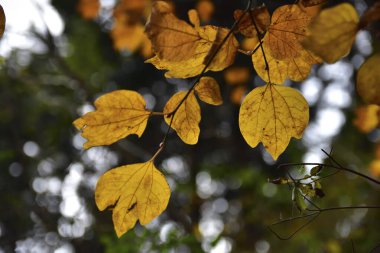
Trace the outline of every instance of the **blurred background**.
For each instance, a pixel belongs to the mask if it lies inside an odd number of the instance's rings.
[[[219,80],[225,104],[218,107],[202,104],[201,136],[196,146],[184,145],[174,132],[170,135],[167,147],[156,160],[156,165],[164,172],[173,192],[167,210],[145,227],[138,225],[121,238],[117,238],[113,228],[111,211],[98,212],[94,200],[94,190],[98,177],[110,168],[145,161],[156,151],[167,128],[161,117],[151,117],[143,137],[131,136],[108,147],[97,147],[84,151],[82,147],[84,140],[72,125],[74,120],[88,111],[94,110],[93,103],[96,98],[108,92],[118,89],[136,90],[143,95],[150,109],[160,112],[171,95],[190,86],[191,80],[165,79],[163,72],[143,62],[151,56],[150,44],[143,32],[150,5],[149,0],[0,0],[6,16],[6,31],[0,42],[0,252],[72,253],[77,252],[104,252],[109,253],[132,252],[208,252],[217,253],[240,252],[368,252],[380,242],[380,210],[361,209],[323,213],[311,224],[288,240],[280,240],[266,227],[279,219],[300,215],[292,200],[292,193],[288,186],[270,184],[268,180],[284,175],[284,171],[276,168],[279,164],[289,162],[323,162],[326,158],[320,149],[333,150],[333,157],[347,167],[380,179],[380,148],[375,148],[380,139],[380,131],[369,119],[373,110],[363,106],[355,93],[354,79],[358,68],[368,56],[379,49],[379,34],[375,31],[359,31],[351,55],[334,64],[315,66],[309,78],[301,83],[286,83],[300,90],[310,104],[311,120],[302,140],[292,140],[284,154],[275,162],[261,145],[252,150],[241,136],[238,125],[239,106],[245,94],[263,83],[255,73],[249,56],[239,53],[234,64],[223,72],[207,74]],[[361,205],[380,205],[380,188],[357,176],[342,173],[322,180],[325,197],[315,202],[322,207]],[[229,27],[233,24],[233,10],[245,8],[246,0],[172,0],[177,17],[187,20],[187,10],[197,8],[203,23]],[[283,236],[288,236],[307,220],[303,220],[272,227]],[[360,14],[372,3],[357,0],[353,3]],[[242,48],[250,49],[250,41],[238,36]],[[266,3],[271,12],[281,3],[274,1]],[[300,168],[294,168],[293,173],[299,173]]]

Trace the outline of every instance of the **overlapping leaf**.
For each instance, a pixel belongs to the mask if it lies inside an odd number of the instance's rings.
[[[235,20],[239,20],[243,14],[244,16],[239,23],[238,28],[239,32],[245,36],[246,37],[253,38],[257,38],[258,36],[255,26],[256,24],[258,30],[260,34],[262,34],[266,32],[268,27],[270,24],[270,15],[268,10],[265,5],[254,9],[250,10],[250,13],[246,13],[245,14],[243,10],[235,10],[234,12],[234,16]],[[253,19],[255,23],[252,22],[252,17]]]
[[[359,27],[359,17],[354,7],[350,4],[346,3],[342,3],[334,7],[323,10],[313,21],[308,28],[308,34],[306,39],[304,40],[303,45],[325,61],[329,63],[335,62],[344,56],[348,54],[351,49],[354,40]]]
[[[167,103],[164,108],[165,119],[166,123],[172,127],[177,133],[180,138],[187,144],[197,144],[200,132],[199,124],[201,119],[201,111],[193,90],[179,107],[174,115],[173,120],[171,115],[186,95],[188,91],[182,91],[175,94],[171,97]]]
[[[96,111],[88,113],[73,122],[73,123],[77,129],[82,131],[82,136],[88,140],[84,145],[86,149],[94,146],[105,145],[109,145],[131,134],[135,134],[140,137],[144,131],[151,112],[145,109],[146,104],[142,96],[137,92],[126,90],[118,90],[102,96],[95,101]]]
[[[229,29],[212,26],[200,26],[200,22],[198,16],[194,10],[189,12],[189,18],[194,27],[175,17],[167,3],[161,1],[157,1],[152,4],[152,13],[149,21],[146,26],[146,30],[149,38],[152,42],[153,49],[156,54],[156,56],[146,62],[154,64],[159,69],[165,69],[169,70],[165,75],[169,77],[186,78],[198,75],[210,60],[208,70],[218,71],[222,70],[231,64],[234,60],[238,45],[236,39],[231,35],[220,49],[219,46],[229,32]]]
[[[215,79],[211,77],[202,77],[199,82],[195,87],[195,91],[198,95],[199,99],[206,103],[213,105],[221,105],[223,102],[219,86]]]
[[[136,225],[137,219],[142,225],[146,225],[159,215],[166,209],[170,196],[170,188],[164,176],[156,169],[152,160],[147,162],[123,166],[112,169],[101,176],[96,186],[95,195],[96,205],[101,211],[107,208],[113,208],[112,215],[114,226],[118,238]]]
[[[301,138],[304,130],[308,124],[309,116],[309,108],[307,103],[303,96],[296,90],[290,87],[268,84],[264,86],[256,88],[249,93],[244,100],[240,108],[239,121],[240,130],[244,138],[251,147],[256,147],[260,141],[275,160],[285,150],[289,143],[291,137]]]
[[[363,63],[358,72],[357,77],[356,84],[356,88],[358,93],[365,102],[369,104],[375,104],[380,105],[380,73],[379,69],[380,63],[380,53],[377,53],[369,58]]]
[[[306,79],[310,71],[313,64],[320,62],[320,59],[302,46],[301,42],[304,38],[306,33],[306,28],[310,22],[312,16],[305,12],[297,5],[286,5],[277,8],[273,14],[270,26],[263,40],[262,49],[258,49],[252,57],[254,67],[259,76],[265,81],[277,84],[282,84],[288,78],[295,81],[300,81]],[[269,77],[267,68],[266,62],[268,63]]]

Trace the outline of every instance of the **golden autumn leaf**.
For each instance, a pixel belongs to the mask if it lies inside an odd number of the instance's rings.
[[[357,91],[360,96],[366,103],[371,104],[375,104],[380,105],[380,73],[379,69],[380,63],[380,53],[377,53],[366,60],[361,66],[358,71],[356,82],[356,87]]]
[[[138,23],[136,24],[128,24],[126,21],[127,16],[121,16],[117,18],[116,17],[114,25],[111,31],[111,36],[113,40],[114,48],[118,50],[127,50],[131,52],[135,52],[139,48],[140,48],[143,42],[146,38],[144,31],[144,26]]]
[[[312,16],[303,10],[297,5],[285,5],[276,9],[272,17],[271,23],[266,34],[263,39],[262,49],[258,49],[252,56],[253,65],[257,73],[264,81],[276,84],[282,84],[288,78],[294,81],[301,81],[307,78],[310,72],[312,65],[320,62],[320,59],[302,46],[301,42],[304,38],[306,33],[306,28],[310,22]],[[268,64],[269,74],[269,79],[265,58]]]
[[[285,59],[281,60],[276,59],[272,57],[267,46],[264,41],[262,46],[265,54],[268,65],[269,70],[270,80],[269,80],[265,62],[263,54],[261,49],[258,49],[254,55],[252,55],[252,61],[255,69],[257,73],[264,81],[269,82],[276,84],[280,84],[284,83],[287,78],[294,81],[301,81],[307,78],[311,70],[312,65],[319,62],[319,58],[314,55],[310,52],[306,50],[301,50],[299,56],[292,58]]]
[[[270,15],[268,10],[265,6],[261,6],[254,9],[250,10],[250,13],[246,13],[242,10],[239,9],[234,11],[234,19],[237,20],[243,15],[245,15],[241,20],[238,26],[238,31],[246,37],[253,38],[257,38],[258,36],[256,29],[253,22],[252,23],[251,14],[254,19],[255,23],[260,34],[262,34],[266,32],[268,27],[270,24]]]
[[[230,99],[233,104],[239,105],[241,104],[245,94],[246,94],[247,90],[247,87],[245,86],[237,86],[231,91],[230,95]]]
[[[151,63],[159,69],[165,69],[170,70],[164,75],[167,77],[186,78],[198,75],[203,69],[214,54],[214,52],[218,51],[214,58],[206,70],[218,71],[222,70],[232,64],[237,51],[238,43],[236,39],[231,35],[223,46],[218,50],[220,44],[229,32],[229,29],[212,26],[200,26],[199,18],[195,10],[189,11],[189,18],[194,27],[185,22],[175,17],[167,3],[161,1],[157,1],[152,3],[152,13],[146,26],[146,30],[156,56],[146,62]]]
[[[377,160],[374,160],[370,163],[369,168],[371,175],[375,177],[380,177],[380,159],[375,159]]]
[[[77,129],[82,131],[81,135],[88,140],[84,145],[85,150],[94,146],[109,145],[129,135],[134,134],[141,136],[146,128],[147,122],[151,112],[145,108],[146,104],[142,96],[138,93],[134,91],[124,90],[117,90],[102,96],[95,101],[96,111],[88,113],[74,121],[73,124]]]
[[[267,84],[267,85],[253,89],[245,98],[241,106],[239,116],[239,124],[241,133],[248,144],[252,147],[256,147],[260,141],[275,160],[285,150],[289,143],[291,137],[301,138],[304,130],[308,124],[309,118],[309,108],[307,103],[303,96],[296,90],[290,87]]]
[[[4,11],[2,6],[0,4],[0,39],[3,35],[5,30],[6,18]]]
[[[177,133],[180,138],[187,144],[197,144],[200,132],[199,124],[201,119],[201,114],[200,107],[194,94],[194,91],[190,92],[189,96],[185,100],[178,109],[174,116],[173,121],[172,116],[167,114],[172,113],[182,100],[183,100],[187,93],[187,91],[182,91],[173,95],[166,104],[164,108],[165,120],[169,126],[171,121],[172,121],[171,126]]]
[[[365,106],[362,106],[357,108],[355,112],[356,112],[356,117],[353,122],[353,123],[361,132],[366,133],[370,132],[376,128],[379,124],[379,118],[378,113],[380,113],[380,106],[376,105],[369,105]]]
[[[202,22],[206,22],[206,23],[210,21],[212,16],[214,12],[215,7],[212,1],[208,0],[199,0],[197,4],[196,5],[196,9],[199,14],[199,17]]]
[[[299,57],[304,49],[301,43],[305,36],[307,26],[310,23],[311,17],[298,6],[299,5],[285,5],[276,9],[271,18],[271,23],[265,36],[264,42],[269,50],[270,55],[274,58],[279,60]]]
[[[168,204],[170,196],[170,188],[164,176],[154,165],[153,160],[147,162],[122,166],[110,170],[101,176],[96,186],[95,195],[96,204],[99,210],[103,211],[107,208],[113,208],[112,213],[112,217],[116,234],[119,237],[135,226],[138,219],[141,225],[146,225],[165,210]]]
[[[224,102],[223,101],[220,90],[219,85],[215,79],[211,77],[202,77],[199,82],[195,87],[195,91],[197,94],[200,100],[206,103],[213,105],[220,105]]]
[[[347,3],[343,3],[334,7],[323,10],[313,20],[308,28],[307,38],[302,42],[306,48],[314,53],[325,61],[329,63],[335,62],[349,53],[350,50],[355,39],[356,34],[358,30],[359,18],[358,14],[353,6]]]
[[[81,14],[84,19],[92,19],[96,18],[99,12],[100,8],[100,4],[99,0],[81,0],[78,2],[77,9],[80,14]]]

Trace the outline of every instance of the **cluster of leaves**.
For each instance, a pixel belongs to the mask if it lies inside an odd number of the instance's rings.
[[[191,87],[186,91],[181,91],[173,95],[167,102],[162,111],[156,112],[146,109],[146,102],[138,92],[127,90],[118,90],[104,95],[95,101],[96,111],[88,113],[73,122],[75,127],[82,131],[82,136],[88,140],[84,145],[86,149],[94,146],[109,145],[132,134],[142,135],[146,127],[148,119],[153,116],[162,116],[168,125],[168,129],[157,151],[150,160],[144,163],[122,166],[108,171],[99,179],[96,189],[96,202],[99,209],[113,208],[113,221],[117,235],[120,236],[134,226],[138,219],[143,226],[165,210],[169,200],[170,190],[165,178],[154,165],[154,160],[164,148],[170,129],[174,129],[184,143],[193,145],[197,143],[200,132],[201,110],[197,99],[212,105],[221,105],[222,101],[218,83],[214,78],[204,76],[207,71],[221,71],[233,64],[240,45],[234,33],[240,32],[244,36],[255,41],[253,50],[244,52],[252,57],[253,67],[266,84],[255,88],[246,95],[241,105],[239,116],[240,130],[245,140],[251,147],[255,147],[261,142],[275,161],[289,144],[291,138],[301,138],[309,120],[309,107],[304,97],[295,89],[283,85],[287,79],[294,81],[301,81],[307,78],[313,64],[324,62],[334,62],[345,56],[351,49],[357,32],[380,18],[378,5],[371,6],[360,20],[354,7],[346,3],[320,11],[322,1],[303,1],[299,3],[279,7],[271,15],[265,5],[253,8],[251,0],[245,10],[236,10],[234,14],[236,21],[230,29],[209,25],[202,25],[198,12],[194,9],[188,12],[190,24],[174,16],[172,4],[162,1],[153,1],[151,5],[151,13],[145,28],[145,35],[151,44],[154,56],[145,62],[153,64],[158,69],[166,71],[165,76],[169,78],[187,78],[196,77]],[[379,104],[379,76],[374,69],[380,57],[375,56],[365,63],[359,71],[357,85],[359,93],[366,102]],[[302,180],[313,179],[317,174],[313,174],[294,183],[294,198],[300,210],[305,209],[299,197],[321,195],[319,186],[304,184]],[[133,16],[129,10],[131,1],[120,1],[114,11],[127,19]],[[119,25],[114,13],[116,21],[114,29]],[[90,16],[98,12],[92,11]]]

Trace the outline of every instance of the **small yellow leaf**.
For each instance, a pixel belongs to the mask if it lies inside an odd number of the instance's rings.
[[[163,174],[156,168],[152,160],[147,162],[123,166],[112,169],[102,175],[96,185],[95,196],[96,204],[99,210],[103,211],[108,207],[113,208],[112,215],[114,226],[118,238],[135,226],[138,219],[142,225],[146,225],[165,210],[169,201],[170,195],[170,188]]]
[[[249,81],[250,75],[250,70],[246,67],[241,67],[238,66],[229,68],[225,71],[224,72],[224,78],[227,84],[232,85],[244,84]]]
[[[222,70],[232,64],[238,48],[238,43],[232,34],[219,50],[221,43],[229,32],[229,29],[212,26],[199,26],[199,19],[195,10],[189,11],[189,20],[193,23],[194,27],[183,21],[175,17],[166,3],[162,1],[155,1],[152,5],[152,13],[146,27],[147,34],[152,43],[153,50],[156,56],[146,62],[151,63],[159,69],[166,69],[170,71],[165,74],[165,77],[186,78],[198,75],[209,62],[217,50],[218,52],[208,66],[207,70],[218,71]]]
[[[219,86],[215,79],[211,77],[202,77],[199,82],[195,87],[195,90],[200,100],[201,100],[206,103],[213,105],[221,105],[223,102]]]
[[[251,147],[256,147],[260,141],[264,146],[274,159],[276,160],[281,153],[285,150],[289,143],[291,137],[301,138],[304,130],[308,124],[309,118],[309,108],[307,103],[303,96],[296,90],[290,87],[268,84],[264,86],[256,88],[249,93],[244,100],[240,108],[239,121],[240,130],[244,138]]]
[[[3,35],[5,30],[6,18],[4,11],[2,6],[0,4],[0,39]]]
[[[362,106],[357,108],[355,112],[356,112],[356,117],[353,122],[356,127],[362,132],[364,133],[368,133],[375,129],[379,124],[379,118],[378,113],[380,113],[380,106],[371,104],[373,105]]]
[[[200,130],[199,125],[201,118],[201,114],[200,107],[195,96],[193,90],[186,99],[180,106],[176,112],[174,116],[173,121],[171,115],[165,115],[165,120],[168,125],[170,125],[171,120],[172,122],[171,127],[176,131],[178,135],[182,140],[184,142],[191,145],[196,144],[198,141]],[[175,94],[171,97],[167,103],[164,108],[164,113],[169,114],[173,112],[186,95],[188,91],[182,91]]]
[[[369,104],[375,104],[380,105],[380,73],[379,69],[380,63],[380,53],[377,53],[366,60],[359,69],[357,76],[356,85],[357,92],[364,101]]]
[[[353,6],[347,3],[343,3],[334,7],[322,10],[317,17],[313,20],[308,28],[308,34],[306,38],[303,42],[303,46],[314,53],[325,61],[329,63],[335,62],[349,53],[350,50],[355,39],[356,34],[358,30],[359,18],[358,14]]]
[[[74,121],[73,124],[77,129],[82,131],[82,136],[88,140],[84,145],[85,150],[94,146],[109,145],[131,134],[135,134],[140,137],[144,131],[151,112],[145,109],[146,104],[142,96],[138,93],[134,91],[124,90],[118,90],[102,96],[95,101],[96,111],[88,113]]]
[[[257,73],[264,81],[269,82],[276,84],[283,84],[287,78],[294,81],[301,81],[307,78],[311,70],[312,65],[319,62],[319,58],[314,55],[310,52],[306,50],[301,50],[299,55],[297,57],[280,60],[273,58],[269,52],[270,52],[266,44],[263,42],[263,48],[266,58],[268,65],[269,70],[270,80],[268,79],[268,75],[264,58],[261,49],[258,49],[252,57],[252,61],[255,69]]]
[[[262,34],[266,32],[268,27],[270,24],[270,15],[268,10],[266,6],[263,6],[250,10],[250,13],[245,13],[245,11],[239,9],[234,11],[234,16],[235,20],[239,20],[243,14],[244,15],[245,15],[241,20],[238,26],[239,32],[245,36],[246,37],[253,38],[257,38],[258,36],[256,29],[253,22],[252,21],[251,16],[253,17],[258,31]]]
[[[209,22],[213,13],[215,8],[213,2],[209,0],[201,0],[197,2],[196,9],[199,14],[200,20],[202,20],[204,22]]]
[[[92,19],[96,18],[100,9],[100,4],[99,0],[80,0],[77,6],[77,9],[84,19]]]

